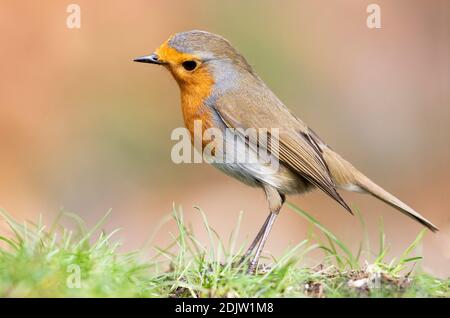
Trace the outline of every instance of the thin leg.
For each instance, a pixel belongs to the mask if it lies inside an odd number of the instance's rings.
[[[251,244],[242,258],[240,259],[239,264],[240,264],[248,258],[253,252],[253,251],[257,245],[260,241],[262,237],[266,227],[269,221],[270,215],[266,218],[266,219],[263,225],[259,231],[255,238]]]
[[[275,220],[277,215],[276,213],[271,212],[268,218],[268,220],[267,225],[266,225],[260,242],[256,250],[256,252],[250,264],[248,271],[250,273],[254,273],[257,267],[261,253],[263,249],[268,237]]]

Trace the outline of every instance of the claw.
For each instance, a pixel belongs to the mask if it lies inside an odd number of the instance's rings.
[[[257,266],[257,262],[252,261],[249,266],[247,270],[247,274],[251,275],[255,275],[256,273]]]

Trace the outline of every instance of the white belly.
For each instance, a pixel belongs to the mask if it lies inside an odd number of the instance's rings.
[[[225,173],[251,186],[260,186],[264,183],[268,184],[274,187],[284,194],[297,193],[302,193],[314,187],[302,177],[287,167],[272,155],[263,151],[259,152],[255,149],[247,146],[243,138],[236,138],[233,140],[227,139],[226,145],[223,149],[225,156],[218,162],[212,162],[211,164]],[[229,147],[232,143],[235,147]],[[235,152],[230,154],[230,150]]]

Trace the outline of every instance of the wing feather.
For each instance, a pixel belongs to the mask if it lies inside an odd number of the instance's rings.
[[[212,106],[227,127],[244,129],[253,128],[257,129],[259,128],[268,129],[277,128],[279,132],[278,154],[278,159],[293,170],[334,199],[352,214],[352,212],[350,208],[339,194],[331,177],[329,170],[323,157],[321,149],[315,140],[314,136],[310,135],[308,127],[302,122],[290,113],[284,105],[273,94],[258,94],[258,96],[253,96],[247,92],[246,94],[227,94],[215,99]]]

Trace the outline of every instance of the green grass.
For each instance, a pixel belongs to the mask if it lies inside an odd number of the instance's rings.
[[[164,248],[153,248],[157,255],[149,260],[143,261],[141,257],[151,251],[145,250],[124,254],[117,251],[120,244],[113,239],[117,230],[110,233],[102,232],[101,228],[109,213],[92,228],[88,229],[82,220],[72,214],[62,213],[60,217],[75,219],[76,229],[71,230],[60,225],[60,218],[47,228],[40,219],[35,223],[19,223],[4,212],[0,212],[10,227],[11,235],[0,237],[0,297],[310,297],[450,297],[450,280],[441,280],[418,270],[412,271],[421,258],[413,254],[425,234],[425,230],[420,232],[417,237],[398,258],[386,261],[388,248],[383,230],[380,226],[380,249],[373,257],[373,261],[369,266],[365,262],[371,254],[367,238],[362,241],[359,250],[355,253],[311,215],[289,203],[289,208],[309,222],[310,228],[307,239],[290,248],[281,258],[265,258],[256,275],[246,275],[246,264],[236,265],[245,248],[237,242],[242,213],[238,219],[235,227],[229,238],[221,239],[209,224],[204,212],[197,208],[209,238],[209,243],[205,245],[200,243],[185,223],[181,209],[174,209],[172,220],[177,225],[178,233],[173,234],[173,243]],[[305,265],[311,252],[318,249],[323,250],[323,258],[318,265],[311,268]],[[365,228],[362,217],[361,224]]]

